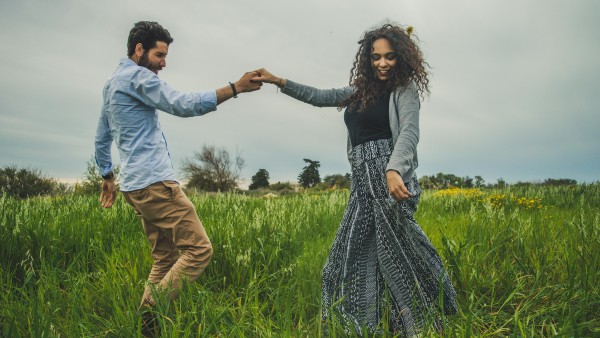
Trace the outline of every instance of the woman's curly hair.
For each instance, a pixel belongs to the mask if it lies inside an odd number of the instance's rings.
[[[405,29],[388,23],[374,30],[367,31],[359,42],[360,46],[350,73],[350,86],[354,87],[354,93],[349,97],[340,103],[340,108],[347,107],[351,111],[364,111],[367,105],[374,103],[379,98],[384,95],[389,95],[395,88],[407,86],[411,81],[415,82],[417,90],[422,97],[429,92],[429,82],[427,69],[429,65],[425,62],[421,51],[411,37],[412,27]],[[390,70],[388,81],[380,81],[376,76],[371,57],[374,41],[383,37],[388,40],[391,46],[396,53],[396,66]]]

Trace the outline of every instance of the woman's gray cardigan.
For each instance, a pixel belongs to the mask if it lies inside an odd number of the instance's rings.
[[[419,116],[420,102],[418,93],[414,82],[410,82],[407,87],[397,88],[390,97],[389,110],[389,119],[394,144],[394,148],[385,171],[394,170],[398,172],[405,182],[412,178],[418,165],[417,152],[417,146],[419,139]],[[336,107],[346,98],[352,94],[353,89],[349,87],[337,89],[318,89],[288,80],[282,92],[298,100],[320,107]],[[348,136],[347,149],[350,163],[352,163],[351,154],[352,146]]]

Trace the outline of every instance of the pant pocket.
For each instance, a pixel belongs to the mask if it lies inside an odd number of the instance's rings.
[[[166,191],[169,195],[169,199],[172,201],[182,196],[183,192],[178,182],[174,181],[163,181],[162,183],[166,190]]]

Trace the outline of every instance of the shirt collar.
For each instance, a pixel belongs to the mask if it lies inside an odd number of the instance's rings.
[[[134,61],[129,58],[122,58],[119,63],[119,65],[126,65],[130,66],[133,65],[137,65]]]

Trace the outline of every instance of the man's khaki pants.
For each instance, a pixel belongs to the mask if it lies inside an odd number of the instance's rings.
[[[155,306],[156,302],[152,296],[153,288],[159,292],[168,292],[168,299],[172,300],[177,297],[184,281],[191,282],[198,278],[209,263],[212,255],[212,245],[199,218],[193,205],[182,190],[177,182],[171,181],[164,181],[155,183],[143,189],[123,193],[126,200],[135,210],[136,214],[142,218],[143,228],[152,248],[152,257],[154,261],[144,293],[141,305]]]

